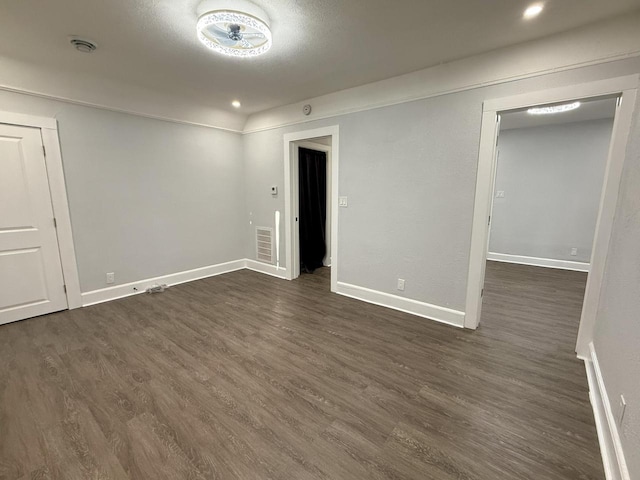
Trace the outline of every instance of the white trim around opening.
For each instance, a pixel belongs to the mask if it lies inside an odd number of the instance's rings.
[[[283,136],[284,148],[284,170],[285,176],[284,180],[285,198],[285,245],[286,279],[293,280],[297,275],[293,267],[296,263],[295,258],[297,250],[296,243],[296,230],[295,205],[296,179],[294,174],[296,170],[294,162],[297,157],[293,152],[294,143],[321,137],[331,137],[331,175],[328,180],[331,184],[331,240],[330,244],[331,254],[331,291],[336,293],[337,287],[338,258],[338,195],[339,140],[339,125],[290,133]]]
[[[635,102],[639,76],[631,75],[576,85],[537,91],[508,97],[484,101],[473,220],[465,314],[465,327],[475,329],[479,325],[482,302],[482,290],[484,282],[484,267],[487,259],[488,219],[492,198],[491,186],[495,160],[495,151],[499,126],[498,119],[500,112],[547,104],[611,95],[618,95],[620,99],[615,117],[591,259],[576,350],[579,356],[586,358],[589,354],[588,346],[592,339],[600,291],[617,200],[619,187]]]

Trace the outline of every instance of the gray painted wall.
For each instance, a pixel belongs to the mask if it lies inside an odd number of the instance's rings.
[[[12,93],[0,92],[0,110],[57,117],[81,287],[84,292],[106,287],[105,272],[115,272],[116,285],[244,258],[244,205],[242,143],[241,135],[207,128],[184,125],[91,108],[83,107]]]
[[[501,131],[499,138],[499,157],[496,175],[495,191],[505,192],[503,198],[494,197],[489,251],[495,253],[590,263],[590,259],[613,123],[613,118],[581,122]],[[570,256],[573,247],[578,248],[578,256]]]
[[[466,101],[470,94],[443,97],[345,116],[305,125],[245,135],[245,169],[247,177],[247,205],[255,225],[273,226],[273,211],[278,209],[284,212],[284,195],[270,199],[269,186],[277,183],[283,193],[283,133],[339,123],[340,127],[340,195],[349,196],[349,207],[339,209],[339,281],[387,292],[395,293],[396,278],[407,279],[405,294],[408,298],[437,299],[439,305],[461,308],[464,304],[464,288],[456,284],[462,271],[467,269],[469,240],[466,236],[465,225],[470,224],[472,215],[474,173],[478,151],[463,152],[440,140],[448,135],[452,124],[463,125],[463,137],[479,137],[479,124],[470,126],[469,109],[476,110],[478,120],[480,114],[475,103]],[[254,258],[252,244],[246,252],[249,257]],[[284,258],[284,241],[281,245],[281,265]],[[445,205],[449,197],[455,197],[451,205]],[[451,216],[460,218],[460,223],[451,221]],[[284,225],[280,232],[284,240]],[[433,276],[427,272],[440,272]],[[434,132],[426,137],[424,132]]]
[[[625,396],[627,407],[620,434],[631,479],[640,479],[640,133],[640,99],[636,105],[635,121],[630,134],[631,141],[628,147],[604,278],[594,336],[594,344],[615,418],[619,417],[619,405],[620,393]]]
[[[273,212],[277,209],[284,212],[283,194],[273,199],[268,191],[271,184],[284,188],[283,134],[336,124],[340,126],[340,165],[339,194],[349,197],[349,207],[339,209],[339,261],[338,282],[344,282],[441,306],[464,311],[482,108],[483,100],[537,90],[640,72],[640,58],[626,60],[487,87],[245,135],[245,165],[248,215],[255,225],[273,226]],[[254,259],[252,230],[247,230],[247,256]],[[403,293],[396,290],[397,277],[406,279],[406,288]],[[281,261],[285,253],[284,225],[281,226]]]

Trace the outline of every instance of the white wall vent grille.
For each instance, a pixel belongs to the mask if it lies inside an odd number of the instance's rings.
[[[263,262],[273,264],[274,253],[273,244],[273,229],[266,227],[256,227],[256,260]]]

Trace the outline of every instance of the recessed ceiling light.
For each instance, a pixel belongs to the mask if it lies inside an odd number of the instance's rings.
[[[224,55],[244,58],[257,56],[266,53],[272,46],[272,35],[268,24],[269,20],[265,12],[259,7],[247,0],[205,0],[199,5],[198,10],[197,34],[200,41],[208,48]]]
[[[239,100],[236,100],[232,101],[232,106],[235,108],[240,108],[241,106],[241,102]]]
[[[571,111],[576,109],[581,106],[581,102],[573,102],[573,103],[558,105],[543,107],[537,107],[528,109],[527,113],[534,115],[540,115],[561,113]]]
[[[530,6],[526,9],[523,15],[525,19],[531,19],[539,15],[542,11],[544,7],[542,3],[538,3]]]

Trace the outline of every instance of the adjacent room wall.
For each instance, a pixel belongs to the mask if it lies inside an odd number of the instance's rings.
[[[623,422],[618,428],[631,479],[640,478],[640,247],[640,120],[639,116],[640,104],[639,100],[636,106],[634,125],[630,133],[631,142],[628,146],[616,213],[606,266],[594,336],[595,349],[615,420],[620,418],[620,394],[624,395],[627,405]]]
[[[499,153],[494,194],[489,252],[493,253],[589,263],[590,259],[613,123],[613,119],[599,120],[501,131],[498,145]],[[571,248],[577,248],[577,256],[571,256]],[[505,193],[501,199],[495,195],[498,191]]]
[[[114,272],[117,285],[244,258],[244,205],[242,143],[241,135],[209,128],[173,123],[0,91],[0,110],[57,118],[81,288],[85,292],[107,287],[105,272]]]
[[[340,125],[339,195],[348,197],[348,208],[339,208],[338,249],[338,281],[451,309],[464,311],[482,107],[483,100],[548,88],[585,82],[640,72],[640,59],[630,59],[414,101],[245,135],[245,168],[248,218],[256,225],[273,226],[274,210],[284,211],[284,196],[270,197],[270,185],[284,187],[283,134],[331,125]],[[405,292],[396,290],[397,278],[406,279]],[[284,225],[281,229],[281,260],[285,251]],[[252,244],[247,246],[247,256],[251,259]],[[252,232],[245,230],[248,239]]]

